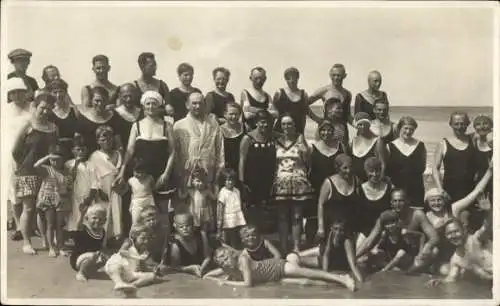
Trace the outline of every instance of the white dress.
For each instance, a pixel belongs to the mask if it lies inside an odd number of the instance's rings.
[[[130,187],[132,192],[130,208],[129,208],[132,218],[132,223],[135,224],[139,217],[140,212],[146,207],[150,206],[155,207],[155,204],[153,196],[153,192],[152,188],[154,181],[152,176],[148,176],[141,182],[135,177],[131,177],[128,181]]]
[[[239,190],[236,187],[230,190],[224,187],[220,191],[218,197],[218,201],[223,203],[224,208],[223,223],[222,225],[223,229],[229,229],[234,228],[240,226],[246,225],[246,223],[242,209],[241,198]]]
[[[88,196],[91,189],[98,189],[99,187],[94,171],[91,165],[88,161],[81,161],[77,167],[70,200],[71,204],[71,210],[67,221],[66,230],[70,231],[74,231],[78,230],[79,221],[82,216],[80,210],[79,206],[85,199]],[[67,172],[72,174],[76,160],[73,159],[66,162],[65,166]]]
[[[120,255],[119,252],[112,255],[108,260],[105,265],[105,271],[110,274],[120,269],[123,280],[127,282],[133,282],[144,273],[140,271],[140,264],[141,260],[138,259],[126,258]],[[139,253],[133,244],[128,250],[129,254],[133,256],[139,256],[146,260],[149,255],[147,251],[139,255]]]

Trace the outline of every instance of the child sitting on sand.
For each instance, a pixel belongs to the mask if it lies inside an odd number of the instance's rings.
[[[133,226],[130,231],[129,238],[125,239],[119,251],[110,257],[105,266],[105,270],[115,285],[114,290],[119,293],[124,293],[128,296],[135,294],[137,288],[148,285],[155,281],[165,280],[154,272],[145,270],[142,265],[150,255],[147,249],[153,233],[150,227],[144,226]]]
[[[245,225],[240,230],[240,237],[244,248],[242,252],[249,256],[252,260],[257,261],[274,258],[278,259],[282,258],[281,254],[275,246],[270,242],[262,237],[260,233],[256,227],[252,225]]]
[[[87,279],[99,270],[106,262],[105,257],[102,252],[105,235],[104,226],[106,222],[106,209],[100,205],[92,205],[87,210],[84,217],[82,229],[74,232],[72,236],[74,242],[74,246],[70,258],[70,265],[77,272],[76,279],[80,281],[87,281]]]
[[[288,255],[286,260],[275,258],[258,261],[254,261],[250,257],[231,248],[227,247],[220,247],[214,253],[213,260],[220,268],[206,274],[205,278],[218,281],[222,284],[237,286],[251,287],[260,283],[284,281],[285,282],[291,278],[305,278],[306,282],[301,284],[325,284],[322,282],[314,282],[314,280],[339,283],[343,285],[352,291],[356,291],[356,285],[353,279],[348,275],[340,275],[318,270],[300,267],[298,263],[300,260],[297,254],[293,254]],[[226,275],[225,280],[219,277]]]

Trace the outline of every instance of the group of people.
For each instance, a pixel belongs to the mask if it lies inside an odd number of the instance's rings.
[[[239,102],[226,89],[231,71],[222,67],[213,69],[214,89],[205,94],[192,85],[195,68],[184,62],[177,67],[180,86],[171,90],[165,82],[155,77],[157,66],[154,54],[146,52],[139,55],[138,64],[142,75],[136,80],[116,87],[109,79],[110,61],[105,55],[97,55],[91,60],[96,79],[81,89],[81,104],[75,104],[68,94],[68,85],[55,65],[46,66],[42,71],[43,89],[26,73],[32,53],[18,48],[8,55],[14,67],[6,83],[8,93],[3,130],[10,158],[8,165],[8,203],[12,211],[12,240],[22,240],[22,251],[27,254],[38,254],[31,242],[31,236],[39,235],[50,257],[67,255],[78,280],[85,281],[101,268],[109,275],[117,291],[130,296],[141,286],[164,279],[172,269],[228,284],[250,286],[256,283],[281,280],[301,284],[322,284],[335,281],[354,291],[368,273],[398,269],[413,273],[427,272],[445,276],[430,283],[454,281],[466,271],[483,279],[492,280],[492,117],[480,115],[473,119],[474,134],[466,133],[471,120],[466,112],[455,112],[448,118],[453,135],[443,139],[436,153],[432,174],[436,188],[424,189],[424,177],[427,155],[424,143],[413,136],[418,124],[414,118],[405,115],[397,123],[391,122],[388,95],[380,90],[382,79],[380,72],[373,71],[368,74],[368,88],[354,97],[354,115],[351,111],[352,94],[342,86],[347,74],[343,64],[335,64],[330,71],[331,83],[309,95],[298,86],[300,72],[294,67],[284,70],[285,85],[271,97],[264,89],[266,71],[259,66],[250,71],[251,86],[243,91]],[[306,116],[317,123],[316,140],[305,139]],[[324,114],[315,114],[309,106],[319,100],[323,102]],[[278,232],[278,242],[266,240],[265,235]],[[349,135],[348,124],[357,130],[356,135]]]

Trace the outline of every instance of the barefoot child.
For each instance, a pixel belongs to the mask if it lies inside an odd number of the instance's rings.
[[[49,257],[56,257],[60,254],[66,256],[66,252],[62,250],[64,240],[63,235],[63,225],[69,203],[68,197],[71,186],[71,178],[64,170],[64,166],[63,157],[61,152],[59,146],[55,146],[49,150],[49,154],[36,162],[33,167],[38,170],[39,174],[42,178],[42,182],[40,188],[37,199],[37,208],[39,215],[39,228],[41,233],[43,246],[49,248]],[[57,246],[54,245],[54,232],[57,240]],[[50,165],[45,165],[48,160]]]
[[[237,176],[236,171],[230,168],[226,168],[220,173],[225,186],[220,190],[218,198],[217,217],[217,226],[218,236],[227,244],[235,248],[239,248],[240,242],[239,229],[246,224],[246,223],[242,209],[241,197],[239,189],[235,187]]]
[[[133,175],[128,181],[128,183],[132,192],[130,208],[130,212],[132,219],[132,225],[137,224],[140,212],[146,207],[155,207],[155,202],[153,196],[153,191],[155,182],[152,176],[146,173],[146,167],[145,163],[141,160],[137,160],[134,166],[133,171]]]
[[[88,208],[84,217],[83,228],[73,233],[73,238],[75,243],[70,258],[70,265],[77,272],[76,279],[80,281],[87,281],[87,279],[95,274],[105,263],[104,257],[102,251],[105,234],[104,226],[106,221],[106,209],[100,205],[93,205]]]
[[[207,279],[217,280],[226,285],[237,286],[251,287],[258,284],[282,281],[288,278],[304,278],[314,280],[319,280],[338,283],[343,285],[352,291],[356,291],[356,286],[354,281],[349,275],[339,275],[319,270],[315,270],[301,267],[298,264],[299,260],[297,254],[290,254],[286,260],[273,258],[260,261],[253,261],[250,257],[236,251],[227,247],[221,247],[216,250],[213,257],[214,261],[220,268],[208,273],[205,277]],[[228,274],[227,280],[221,280],[216,277],[224,274]]]
[[[144,226],[133,226],[130,231],[129,238],[125,239],[119,251],[110,257],[105,266],[105,270],[115,285],[114,288],[115,292],[134,293],[138,287],[146,286],[155,281],[163,280],[153,272],[143,269],[143,264],[150,255],[147,249],[153,234],[152,230],[148,227]]]
[[[203,275],[211,260],[211,251],[209,246],[208,239],[205,232],[201,231],[196,231],[194,225],[193,216],[187,212],[182,214],[176,214],[174,217],[174,225],[175,233],[174,238],[169,248],[167,256],[169,264],[175,268],[179,268],[182,272],[186,272],[194,275],[200,277]]]
[[[275,246],[270,242],[262,237],[260,233],[256,227],[252,225],[245,225],[240,230],[240,237],[244,248],[243,252],[247,254],[252,260],[259,261],[273,258],[278,259],[282,258],[281,254]]]

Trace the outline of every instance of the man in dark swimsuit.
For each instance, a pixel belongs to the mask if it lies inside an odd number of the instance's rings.
[[[399,217],[400,226],[409,231],[419,231],[423,233],[427,239],[423,246],[417,253],[413,266],[409,271],[414,271],[419,270],[430,263],[433,249],[437,244],[439,240],[437,233],[428,219],[422,210],[411,208],[408,203],[406,193],[401,189],[394,189],[391,194],[391,209],[397,213]],[[379,241],[383,228],[379,217],[376,222],[374,227],[369,235],[359,246],[356,253],[357,258],[359,258],[371,250],[377,241]]]
[[[174,238],[169,247],[168,257],[169,265],[182,271],[200,277],[202,277],[211,261],[211,253],[208,240],[206,233],[202,231],[196,233],[194,230],[193,216],[188,213],[183,213],[181,214],[176,214],[174,218],[174,223],[175,233]]]
[[[114,101],[117,94],[118,87],[109,81],[109,72],[111,68],[108,57],[104,55],[95,55],[92,60],[92,69],[96,77],[94,81],[90,84],[83,86],[81,93],[81,103],[83,107],[89,107],[91,103],[90,98],[90,91],[93,87],[100,86],[105,88],[109,92],[110,101]]]
[[[26,74],[28,66],[29,66],[32,53],[24,49],[15,49],[8,54],[8,57],[14,67],[14,71],[8,74],[7,78],[19,77],[23,80],[28,89],[28,95],[27,100],[30,101],[34,99],[34,94],[39,88],[36,80]]]

